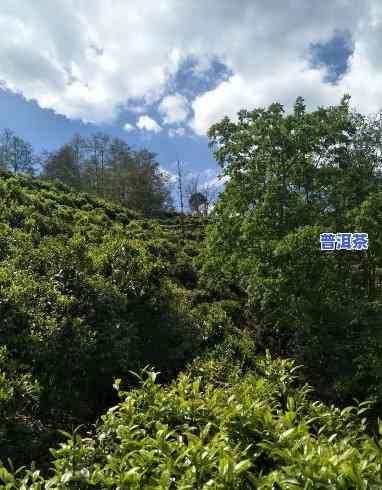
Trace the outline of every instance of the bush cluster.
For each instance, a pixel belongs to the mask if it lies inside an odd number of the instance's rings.
[[[255,362],[252,370],[243,371],[239,365],[222,359],[219,355],[206,361],[198,361],[189,372],[182,373],[170,386],[161,386],[156,380],[158,373],[146,367],[138,376],[141,386],[127,392],[120,389],[120,379],[113,384],[119,391],[121,402],[108,410],[97,426],[94,434],[82,438],[78,433],[66,434],[68,440],[52,452],[54,457],[51,476],[44,478],[38,470],[32,469],[13,474],[4,467],[0,470],[0,477],[8,488],[53,488],[82,489],[88,488],[151,489],[278,489],[356,488],[361,489],[381,488],[382,482],[382,438],[370,438],[365,431],[365,420],[361,416],[369,407],[365,404],[340,410],[311,400],[309,386],[295,386],[296,367],[292,361],[271,358],[269,354]],[[222,378],[221,367],[224,363],[231,374],[230,379]]]

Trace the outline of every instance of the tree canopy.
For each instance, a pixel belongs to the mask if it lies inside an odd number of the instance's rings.
[[[348,400],[356,396],[382,394],[382,374],[376,362],[382,355],[382,339],[379,326],[382,315],[381,288],[382,254],[382,191],[380,178],[382,129],[380,116],[369,118],[350,110],[349,97],[345,96],[339,105],[307,112],[302,98],[297,99],[292,113],[286,114],[281,104],[273,104],[267,109],[239,112],[237,123],[226,118],[210,128],[209,135],[223,174],[229,179],[214,212],[215,223],[210,229],[202,265],[205,284],[215,290],[224,289],[239,292],[246,300],[248,317],[254,322],[259,341],[272,346],[281,354],[297,356],[323,389],[329,378],[334,381],[331,387],[339,398]],[[364,232],[369,234],[370,246],[366,252],[320,252],[319,235],[325,232]]]
[[[108,199],[149,216],[165,211],[173,210],[169,177],[163,172],[155,159],[156,155],[146,150],[134,151],[122,140],[100,133],[96,133],[91,137],[84,139],[77,136],[68,144],[45,156],[43,176],[49,179],[57,180],[76,189],[82,190]]]

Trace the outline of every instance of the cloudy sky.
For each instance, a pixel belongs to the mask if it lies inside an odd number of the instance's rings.
[[[208,148],[207,128],[225,115],[234,116],[239,109],[265,106],[277,100],[289,109],[298,95],[305,97],[308,108],[337,103],[345,92],[351,94],[353,106],[366,113],[375,112],[382,107],[382,77],[380,49],[382,38],[382,1],[371,0],[163,0],[0,0],[0,128],[9,127],[33,144],[36,149],[52,149],[69,140],[74,132],[86,135],[99,130],[123,138],[134,148],[145,147],[158,154],[158,160],[165,169],[174,173],[176,158],[184,161],[190,173],[201,174],[204,181],[213,181],[218,169]]]

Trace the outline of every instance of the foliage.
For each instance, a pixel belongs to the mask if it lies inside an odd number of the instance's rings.
[[[26,173],[32,175],[34,171],[34,167],[36,162],[36,157],[34,156],[32,146],[14,133],[14,132],[9,129],[4,129],[0,134],[0,169],[7,170],[11,170],[15,173]]]
[[[350,110],[348,96],[339,105],[307,112],[302,98],[297,99],[293,113],[286,115],[280,103],[252,111],[241,111],[235,124],[227,118],[210,128],[210,139],[228,182],[212,215],[179,215],[170,209],[168,180],[149,151],[132,151],[123,141],[98,134],[84,140],[78,137],[45,159],[45,181],[0,170],[0,455],[0,479],[6,488],[205,488],[239,489],[315,488],[381,488],[381,437],[375,435],[375,416],[382,405],[381,271],[382,262],[381,118],[369,119]],[[319,235],[323,232],[368,232],[371,248],[362,252],[320,252]],[[373,399],[342,410],[322,400],[333,400],[340,405],[353,403],[353,397]],[[63,430],[68,442],[57,445],[57,429]],[[314,401],[306,379],[317,388],[319,401]],[[195,210],[210,202],[206,193],[206,202],[195,200]],[[304,364],[297,379],[295,360]],[[9,157],[2,147],[0,166]],[[47,447],[53,448],[50,462],[47,457]],[[27,167],[13,170],[27,173]]]
[[[273,104],[267,109],[239,112],[237,123],[226,118],[212,127],[209,133],[216,157],[228,182],[214,211],[214,223],[208,227],[206,248],[198,260],[202,273],[202,284],[210,290],[236,294],[245,299],[247,320],[253,325],[259,348],[271,347],[281,355],[293,356],[305,365],[305,374],[319,388],[321,396],[348,403],[356,396],[362,398],[375,396],[382,402],[382,372],[379,368],[382,351],[380,328],[382,315],[381,289],[382,255],[382,201],[380,171],[381,163],[380,143],[382,134],[381,117],[370,119],[349,110],[349,97],[345,96],[339,105],[307,112],[303,100],[298,98],[292,113],[286,115],[281,104]],[[319,235],[325,232],[364,232],[370,235],[369,251],[352,251],[320,252]]]
[[[7,420],[25,420],[25,425],[51,427],[64,427],[81,422],[89,423],[116,398],[111,386],[114,376],[129,377],[129,371],[151,363],[162,371],[164,379],[170,379],[203,347],[202,328],[191,315],[191,298],[186,288],[196,281],[195,270],[187,253],[197,254],[197,237],[174,238],[181,230],[153,220],[141,220],[136,213],[89,195],[75,192],[64,186],[3,172],[0,181],[0,344],[7,347],[10,368],[9,375],[1,379],[4,424],[11,427]],[[36,394],[36,408],[31,419],[25,419],[24,404],[20,397],[13,397],[14,385],[10,381],[27,375],[37,382],[40,390]],[[20,449],[14,452],[7,443],[0,448],[0,457],[12,457],[19,461],[17,454],[22,453],[24,430],[18,422],[11,442]],[[31,447],[26,446],[27,458],[34,457]]]
[[[85,139],[76,135],[69,144],[64,145],[55,152],[46,154],[44,160],[42,177],[58,181],[75,188],[106,198],[144,214],[146,216],[153,216],[163,211],[172,210],[172,202],[168,176],[160,170],[159,165],[155,159],[156,155],[146,150],[134,151],[122,140],[110,137],[102,133],[97,133]]]
[[[372,438],[365,433],[365,421],[361,415],[368,407],[367,403],[341,410],[311,400],[309,386],[295,386],[296,368],[291,360],[272,359],[268,353],[264,358],[257,360],[254,370],[243,374],[240,370],[225,383],[211,380],[211,362],[200,362],[193,374],[183,373],[168,388],[156,383],[158,372],[145,368],[139,376],[141,387],[128,392],[120,390],[120,380],[116,380],[115,385],[122,400],[105,414],[91,437],[81,437],[78,433],[66,434],[68,441],[52,451],[54,458],[51,477],[44,478],[34,468],[14,474],[3,467],[0,476],[7,488],[125,488],[188,489],[201,488],[232,489],[353,488],[364,489],[379,488],[382,484],[382,439]]]
[[[14,460],[24,460],[29,461],[37,456],[44,444],[53,443],[51,435],[47,429],[43,426],[37,416],[41,388],[38,382],[25,367],[11,359],[5,346],[1,346],[0,351],[0,435],[1,447],[0,451],[1,457],[5,456]]]

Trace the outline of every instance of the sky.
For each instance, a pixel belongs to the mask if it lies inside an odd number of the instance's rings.
[[[162,168],[174,174],[177,160],[182,160],[188,177],[199,176],[201,183],[219,187],[219,168],[208,146],[207,129],[227,115],[234,119],[240,109],[251,109],[279,102],[289,111],[298,95],[304,97],[308,109],[338,103],[344,93],[350,93],[353,107],[365,113],[374,113],[382,108],[382,59],[380,52],[382,37],[382,2],[376,0],[257,0],[54,0],[0,0],[0,128],[9,128],[31,143],[37,151],[52,150],[69,141],[75,132],[87,137],[98,130],[123,139],[135,149],[146,148],[155,153]]]

